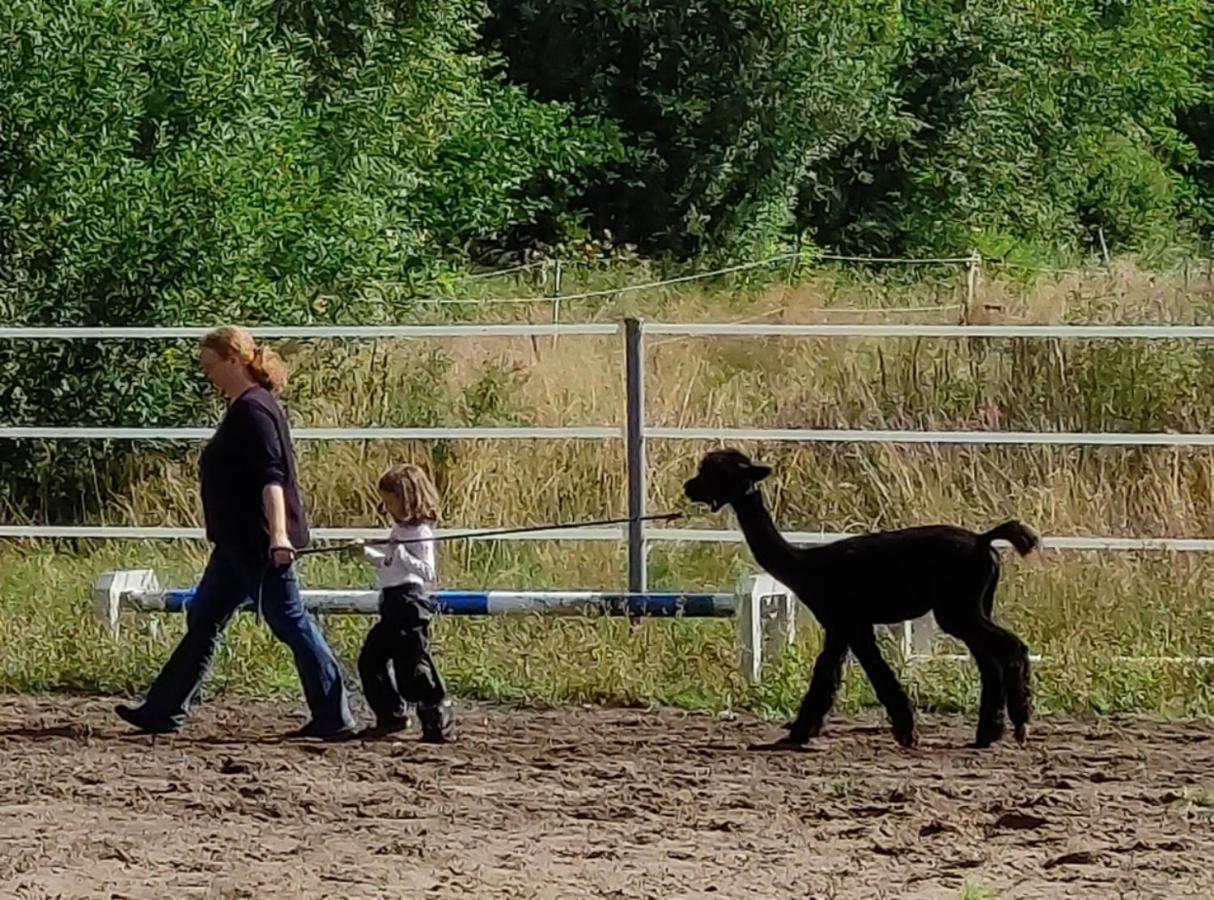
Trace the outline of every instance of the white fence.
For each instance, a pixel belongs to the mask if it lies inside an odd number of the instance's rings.
[[[633,437],[643,444],[654,440],[997,445],[1028,445],[1214,447],[1214,434],[1083,432],[954,431],[866,429],[779,429],[724,427],[653,427],[644,422],[644,407],[628,410],[639,426]],[[1124,340],[1214,339],[1214,326],[959,325],[769,324],[638,323],[640,373],[645,367],[643,338],[650,336],[713,337],[769,337],[1030,338]],[[321,339],[440,338],[462,339],[548,335],[614,337],[627,330],[618,324],[550,325],[273,326],[251,328],[261,338]],[[565,426],[394,427],[299,427],[292,434],[299,440],[629,440],[629,426]],[[141,440],[206,440],[212,428],[57,426],[53,427],[0,425],[0,439]],[[61,328],[0,326],[0,340],[163,340],[199,338],[210,329],[203,327],[81,327]],[[19,538],[195,539],[201,537],[200,529],[129,526],[38,526],[0,525],[0,537]],[[1212,551],[1214,539],[1081,536],[1045,536],[1044,547],[1061,550],[1111,550]],[[643,532],[645,542],[726,542],[741,540],[739,531],[650,527]],[[511,540],[620,540],[626,528],[596,528],[506,536]],[[834,532],[790,532],[790,539],[803,543],[827,542],[845,536]],[[367,529],[320,529],[316,532],[319,539],[343,539],[377,533]]]
[[[629,467],[629,516],[636,518],[645,515],[646,483],[645,449],[648,442],[658,440],[874,443],[1214,447],[1214,434],[1071,432],[935,431],[860,429],[799,429],[652,427],[645,422],[644,381],[646,337],[908,338],[1138,340],[1214,340],[1213,326],[972,325],[648,323],[630,320],[624,324],[502,325],[318,326],[252,327],[261,338],[324,339],[432,338],[475,339],[545,335],[574,337],[625,338],[626,426],[375,428],[344,427],[300,428],[292,432],[300,440],[441,439],[462,440],[625,440]],[[597,528],[508,536],[513,540],[629,540],[629,592],[647,590],[647,548],[653,542],[725,542],[742,540],[738,531],[655,527],[636,522],[626,528]],[[208,329],[201,327],[96,327],[48,328],[0,326],[0,340],[163,340],[201,337]],[[202,440],[212,432],[206,428],[0,427],[0,439],[149,440]],[[1043,547],[1056,550],[1207,552],[1214,550],[1214,539],[1083,536],[1045,536]],[[199,538],[199,529],[126,526],[34,526],[0,525],[0,538]],[[321,540],[373,535],[379,531],[320,528],[315,535]],[[796,543],[821,543],[845,536],[827,532],[798,532],[787,535]]]

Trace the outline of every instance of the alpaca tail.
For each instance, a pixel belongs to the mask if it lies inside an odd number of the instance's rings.
[[[988,545],[996,540],[1006,540],[1011,544],[1020,556],[1026,556],[1040,545],[1040,539],[1034,531],[1025,525],[1015,520],[1011,520],[1002,524],[980,536],[980,540]]]

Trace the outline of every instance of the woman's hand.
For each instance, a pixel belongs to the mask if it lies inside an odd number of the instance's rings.
[[[285,535],[277,539],[272,540],[270,550],[270,558],[273,564],[278,567],[285,567],[290,565],[293,561],[295,557],[295,549],[291,544],[289,539]]]
[[[364,539],[355,539],[346,546],[346,553],[351,557],[359,560],[363,559],[366,542]]]

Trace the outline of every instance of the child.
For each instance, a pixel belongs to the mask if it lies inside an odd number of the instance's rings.
[[[380,620],[368,632],[358,662],[365,696],[378,720],[368,732],[368,736],[385,736],[409,727],[408,705],[415,703],[424,742],[443,743],[453,738],[453,710],[428,647],[429,623],[437,608],[428,593],[436,581],[435,550],[432,527],[438,515],[437,491],[423,470],[412,464],[391,467],[378,481],[383,509],[393,521],[388,544],[377,546],[357,545],[357,553],[376,566],[380,588]],[[388,671],[391,660],[395,678]]]

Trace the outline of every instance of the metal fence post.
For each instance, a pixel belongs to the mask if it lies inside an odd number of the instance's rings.
[[[647,588],[647,568],[644,523],[638,520],[645,515],[646,501],[645,419],[643,325],[637,318],[627,318],[625,323],[626,399],[626,448],[628,499],[628,585],[629,592],[644,592]]]

